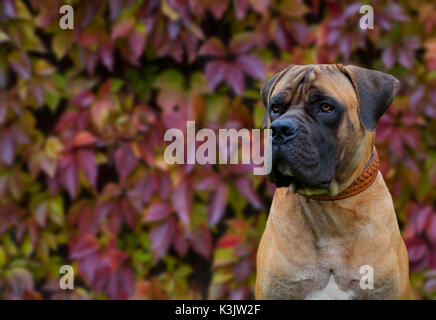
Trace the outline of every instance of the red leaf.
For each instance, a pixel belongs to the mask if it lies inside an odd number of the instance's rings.
[[[405,240],[406,245],[408,250],[408,254],[410,262],[415,264],[420,263],[418,262],[426,258],[428,249],[426,244],[424,240],[420,238],[416,237],[414,238],[409,238]]]
[[[81,259],[92,254],[96,253],[99,249],[99,243],[97,239],[93,236],[88,234],[86,235],[75,238],[72,238],[69,243],[70,259]]]
[[[205,225],[201,225],[199,229],[193,231],[191,239],[191,244],[195,251],[207,259],[210,257],[212,244],[212,237],[210,231]]]
[[[133,58],[134,60],[138,59],[141,55],[144,49],[146,41],[146,33],[145,28],[135,28],[133,32],[130,34],[129,39],[129,47],[133,54]]]
[[[222,0],[218,1],[211,1],[208,7],[210,12],[212,13],[217,20],[220,20],[222,17],[228,6],[228,0]]]
[[[88,150],[82,149],[78,151],[76,155],[78,163],[84,172],[88,180],[93,188],[96,189],[97,173],[97,165],[95,156],[93,152]]]
[[[431,215],[432,210],[431,206],[425,206],[423,207],[417,204],[413,204],[410,209],[408,213],[407,222],[405,232],[405,237],[412,237],[419,233],[420,233],[424,230]]]
[[[217,244],[217,248],[223,248],[236,247],[237,244],[241,243],[243,239],[241,235],[237,234],[227,234],[220,238]]]
[[[124,218],[125,223],[131,228],[133,229],[135,225],[136,220],[137,212],[134,207],[131,203],[128,198],[122,198],[120,206],[120,210]]]
[[[95,102],[92,106],[91,111],[92,119],[96,126],[101,130],[103,127],[105,123],[107,117],[110,111],[114,110],[114,102],[110,99],[106,97],[103,97],[96,101]]]
[[[177,225],[177,226],[174,238],[174,244],[173,242],[174,247],[179,255],[183,257],[186,254],[188,250],[188,243],[186,238],[180,225]]]
[[[214,37],[212,37],[203,44],[199,50],[199,55],[204,55],[218,57],[222,57],[226,55],[226,49],[222,42],[218,39]]]
[[[224,213],[227,203],[228,189],[228,185],[225,183],[220,183],[217,188],[214,194],[211,195],[210,201],[208,207],[208,225],[212,226],[216,225],[221,219]]]
[[[170,219],[159,225],[151,229],[150,233],[151,249],[153,253],[154,257],[156,261],[163,257],[166,253],[173,239],[174,234],[176,226],[175,220],[172,216]]]
[[[111,35],[111,39],[114,40],[119,37],[123,36],[129,33],[132,29],[134,25],[135,21],[133,18],[129,18],[119,22],[114,25],[112,29]]]
[[[164,219],[168,217],[172,211],[172,207],[167,203],[160,201],[149,206],[145,213],[143,218],[142,221],[145,222],[153,222],[158,221]]]
[[[245,32],[236,35],[231,39],[229,47],[229,51],[232,53],[237,54],[241,54],[246,53],[256,44],[257,40],[257,38],[255,34],[251,32]]]
[[[95,136],[90,133],[86,131],[82,131],[78,133],[77,133],[73,141],[73,146],[78,147],[82,147],[91,145],[98,141],[98,140]]]
[[[432,243],[432,244],[436,246],[436,215],[434,212],[429,219],[426,229],[426,232],[427,236]]]

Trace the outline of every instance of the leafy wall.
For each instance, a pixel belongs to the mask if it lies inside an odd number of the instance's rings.
[[[375,29],[359,30],[360,5],[348,1],[250,0],[95,0],[91,1],[65,0],[1,0],[0,5],[0,297],[4,299],[76,298],[149,299],[252,298],[255,278],[255,253],[265,222],[274,187],[262,176],[253,176],[247,165],[167,165],[163,160],[163,134],[167,128],[186,128],[186,120],[195,120],[198,128],[259,128],[265,112],[257,94],[262,80],[292,63],[351,63],[391,73],[401,80],[401,89],[392,106],[382,118],[377,129],[377,146],[382,162],[382,172],[391,191],[410,257],[414,298],[434,298],[436,287],[436,149],[436,6],[433,1],[374,1]],[[75,290],[59,290],[59,267],[69,263],[76,269]],[[59,25],[59,6],[70,3],[74,9],[75,30],[60,30]]]

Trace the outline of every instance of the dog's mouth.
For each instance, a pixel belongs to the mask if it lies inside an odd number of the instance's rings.
[[[270,178],[271,182],[275,184],[278,187],[288,187],[291,192],[293,193],[304,190],[306,191],[303,193],[308,193],[307,190],[311,190],[315,193],[325,193],[320,190],[326,190],[329,188],[331,181],[323,181],[316,183],[309,183],[301,179],[294,175],[284,174],[279,169],[275,169],[270,173]]]

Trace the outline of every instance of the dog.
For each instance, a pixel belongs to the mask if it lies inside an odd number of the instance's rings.
[[[321,65],[292,65],[268,79],[261,87],[261,97],[266,109],[263,127],[271,129],[271,152],[272,169],[268,177],[277,186],[266,225],[257,253],[256,299],[407,299],[409,295],[408,258],[406,246],[401,236],[391,196],[380,172],[378,158],[374,145],[376,123],[391,104],[399,84],[397,79],[388,74],[355,66],[338,64]]]

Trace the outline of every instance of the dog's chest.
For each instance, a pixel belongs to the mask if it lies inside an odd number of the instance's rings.
[[[306,295],[305,299],[308,300],[348,300],[352,299],[355,295],[354,291],[350,289],[346,290],[341,289],[336,281],[335,277],[332,273],[325,287],[320,290],[314,290],[310,292]]]

